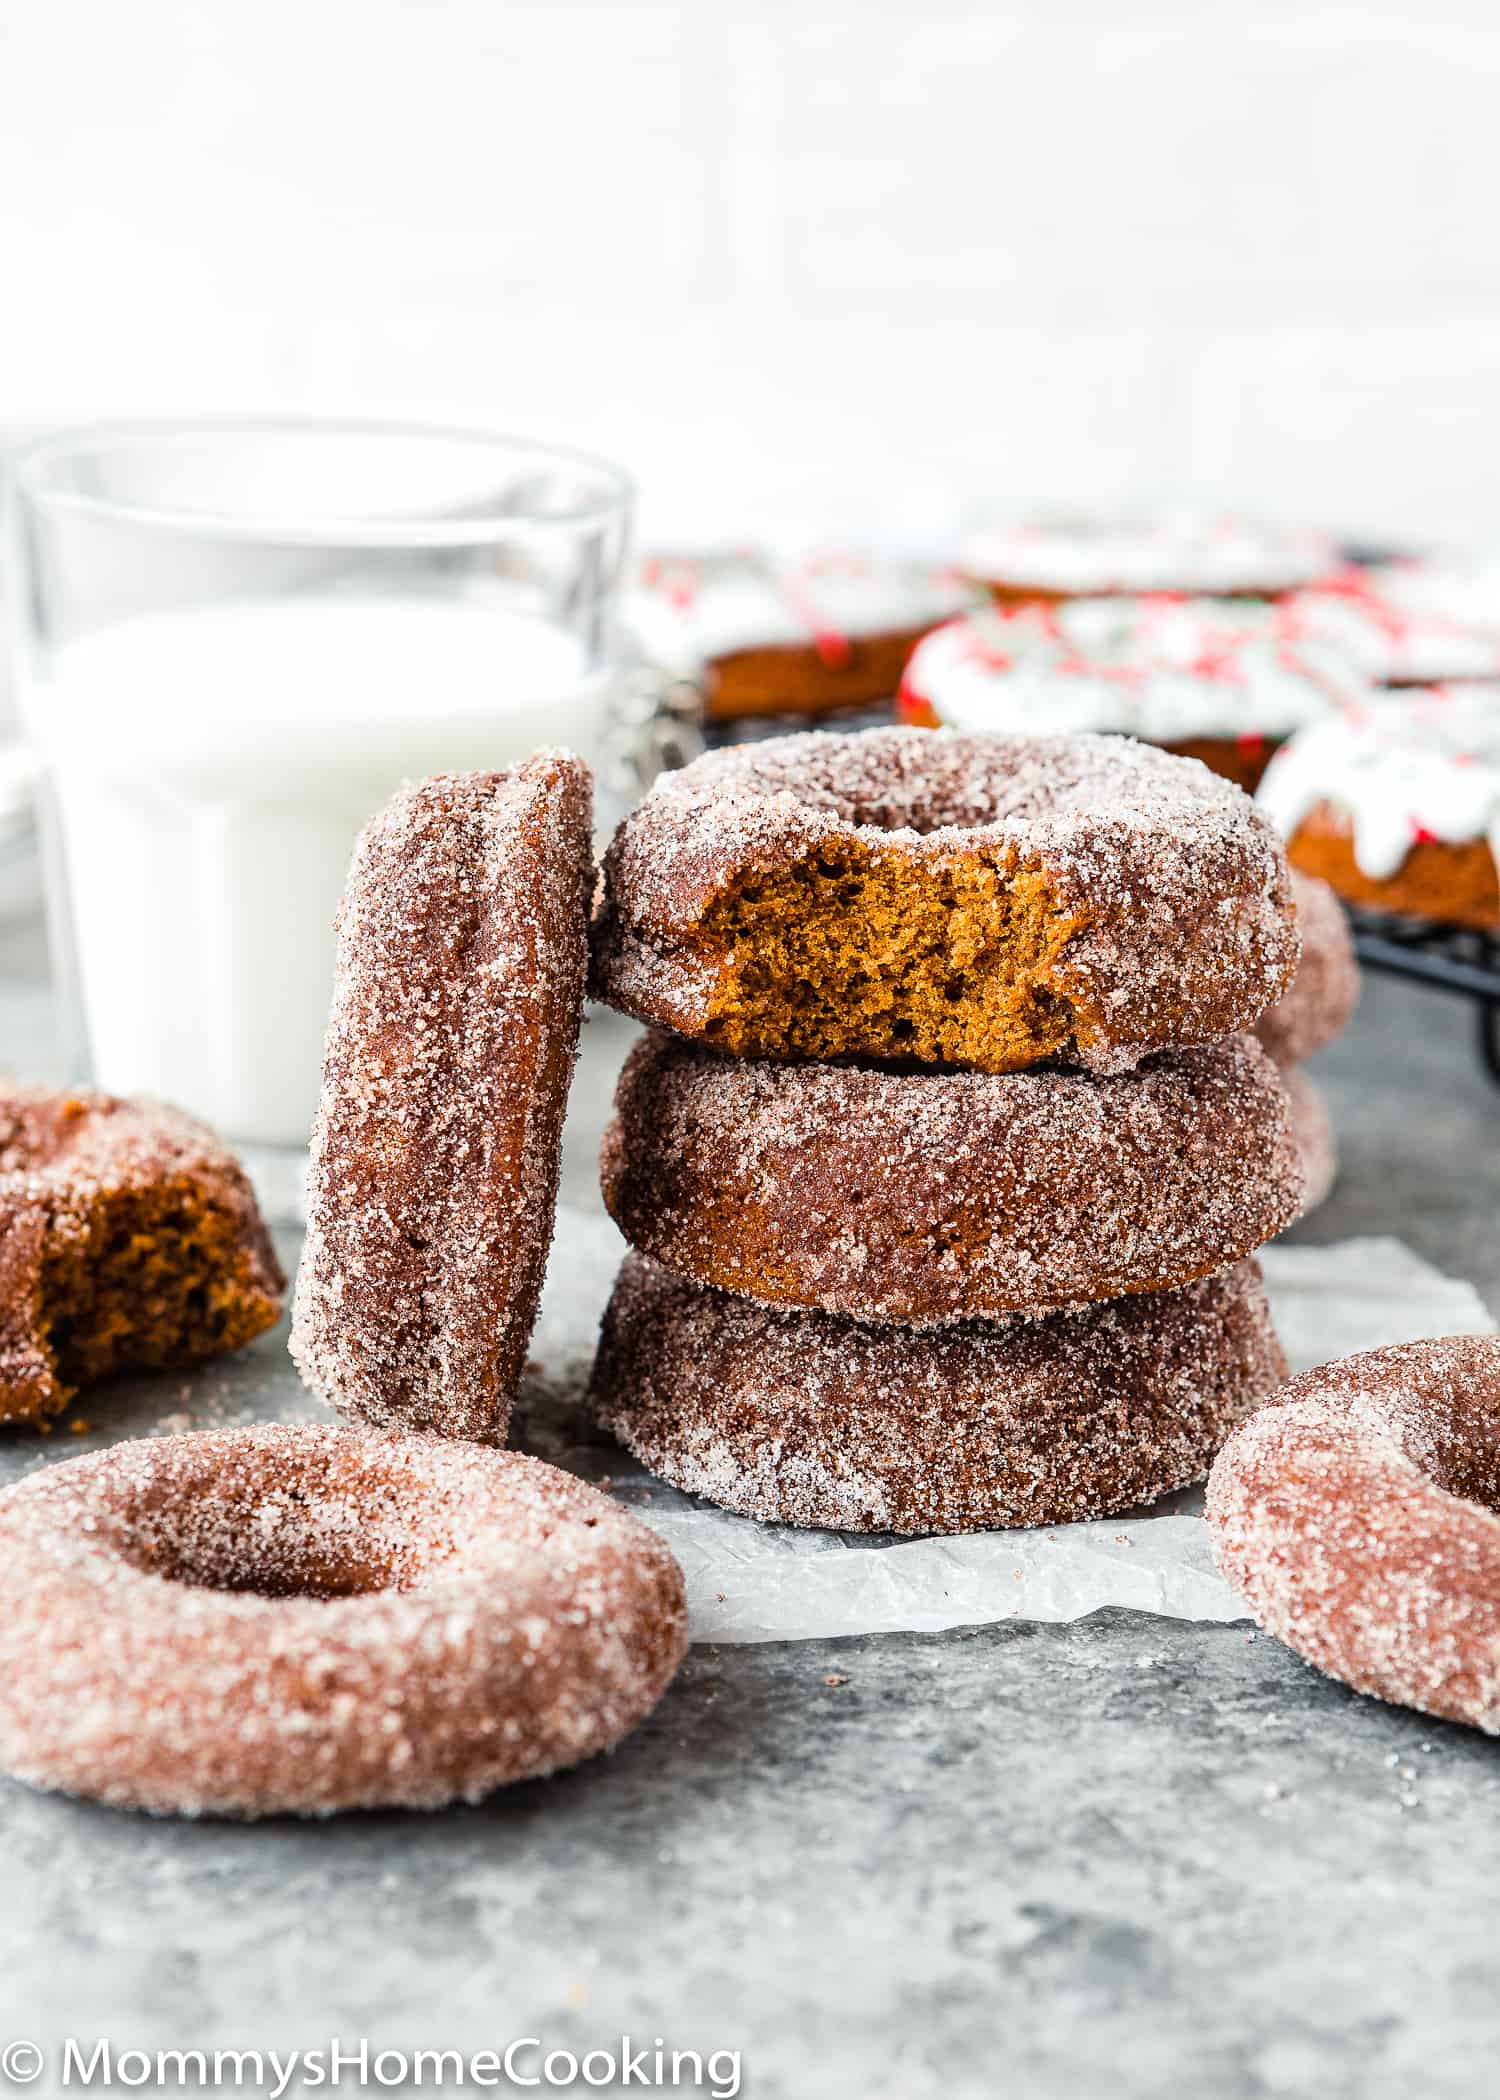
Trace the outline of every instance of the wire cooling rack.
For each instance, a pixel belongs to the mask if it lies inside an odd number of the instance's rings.
[[[1491,1080],[1500,1087],[1500,937],[1485,932],[1443,925],[1350,907],[1355,949],[1362,966],[1470,1000],[1475,1006],[1479,1055]]]

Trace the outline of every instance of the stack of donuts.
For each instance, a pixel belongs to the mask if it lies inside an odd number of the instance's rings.
[[[1253,1251],[1296,1218],[1305,1196],[1303,1157],[1278,1068],[1249,1031],[1287,994],[1299,953],[1294,894],[1275,834],[1243,792],[1191,761],[1118,737],[939,736],[900,728],[786,738],[714,753],[663,779],[620,827],[606,856],[593,920],[593,991],[650,1026],[623,1069],[602,1161],[605,1202],[632,1245],[605,1319],[590,1394],[596,1417],[658,1475],[737,1512],[792,1524],[924,1534],[1059,1522],[1128,1509],[1201,1477],[1226,1434],[1286,1376]]]

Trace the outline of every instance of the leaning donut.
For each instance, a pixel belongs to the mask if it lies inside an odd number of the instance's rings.
[[[921,1072],[731,1059],[656,1032],[635,1046],[622,1072],[601,1159],[604,1201],[630,1242],[678,1273],[760,1301],[917,1325],[1045,1311],[1179,1285],[1245,1256],[1293,1222],[1303,1205],[1302,1164],[1282,1080],[1250,1037],[1155,1057],[1126,1074]]]
[[[1151,1049],[1211,1042],[1250,1024],[1287,986],[1298,952],[1285,862],[1270,827],[1241,792],[1192,763],[1121,738],[964,735],[895,728],[848,735],[816,733],[713,752],[661,780],[619,828],[606,857],[594,925],[593,989],[609,1004],[732,1054],[785,1059],[864,1056],[1005,1072],[1059,1056],[1102,1071],[1129,1068]]]
[[[338,966],[309,1180],[308,1229],[295,1303],[291,1350],[308,1384],[343,1413],[381,1426],[422,1428],[457,1437],[502,1441],[538,1302],[555,1202],[563,1117],[582,1013],[587,888],[591,879],[590,774],[575,757],[552,751],[501,772],[436,776],[398,794],[360,836],[341,909]]]
[[[677,1278],[634,1253],[624,1263],[603,1325],[589,1398],[597,1419],[655,1474],[740,1514],[795,1525],[861,1532],[954,1533],[1067,1521],[1125,1510],[1202,1477],[1229,1429],[1274,1390],[1286,1373],[1255,1263],[1246,1262],[1173,1292],[1148,1293],[1050,1316],[919,1330],[765,1307]]]
[[[0,1768],[35,1785],[153,1812],[248,1817],[390,1806],[429,1808],[574,1763],[614,1744],[655,1705],[685,1650],[681,1573],[662,1541],[593,1487],[522,1455],[344,1429],[281,1425],[141,1441],[39,1471],[0,1497]]]
[[[1500,1735],[1500,1337],[1459,1337],[1411,1343],[1351,1357],[1296,1378],[1232,1437],[1214,1465],[1207,1489],[1207,1512],[1219,1564],[1263,1626],[1323,1672],[1365,1693]]]

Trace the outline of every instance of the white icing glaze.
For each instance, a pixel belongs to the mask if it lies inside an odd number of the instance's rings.
[[[1500,550],[1493,549],[1382,564],[1368,573],[1385,598],[1408,612],[1449,622],[1495,636],[1500,634]]]
[[[1274,756],[1256,797],[1285,837],[1291,837],[1319,802],[1327,802],[1349,818],[1357,867],[1373,881],[1392,878],[1421,837],[1457,844],[1484,838],[1500,860],[1500,684],[1432,689],[1379,697],[1367,708],[1341,714],[1297,735]]]
[[[1283,601],[1307,636],[1342,649],[1377,684],[1428,685],[1457,680],[1500,679],[1500,616],[1489,633],[1441,613],[1408,605],[1388,588],[1387,579],[1394,572],[1350,569],[1327,582]],[[1500,579],[1495,584],[1500,607]]]
[[[1234,600],[1146,598],[1077,598],[1055,606],[991,609],[947,624],[918,644],[903,682],[903,698],[926,702],[946,727],[1004,732],[1126,732],[1160,744],[1200,737],[1283,737],[1345,705],[1359,705],[1369,697],[1369,683],[1336,647],[1304,639],[1281,606]]]
[[[947,572],[850,553],[825,553],[794,561],[745,550],[690,558],[659,557],[645,561],[625,601],[624,621],[647,660],[685,677],[695,677],[705,665],[742,649],[781,645],[813,645],[837,663],[846,639],[933,626],[976,602],[973,587]]]
[[[1325,535],[1303,528],[1279,527],[1242,520],[1173,512],[1136,519],[1055,518],[992,528],[972,535],[961,550],[960,569],[986,582],[1072,594],[1115,594],[1135,592],[1244,592],[1274,595],[1310,584],[1338,566],[1335,546]]]

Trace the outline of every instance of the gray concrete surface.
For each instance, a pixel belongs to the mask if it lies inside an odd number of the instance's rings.
[[[32,2092],[60,2091],[64,2037],[131,2048],[318,2048],[334,2036],[396,2050],[498,2048],[519,2035],[575,2051],[632,2041],[741,2052],[744,2092],[769,2100],[909,2100],[995,2094],[1026,2100],[1462,2095],[1493,2091],[1500,2012],[1500,1744],[1348,1695],[1245,1627],[1193,1626],[1112,1611],[1071,1627],[1000,1626],[952,1634],[697,1650],[654,1719],[610,1760],[440,1817],[365,1816],[319,1827],[157,1824],[0,1785],[0,2039],[34,2039],[49,2059]],[[1500,1100],[1473,1062],[1466,1009],[1383,983],[1321,1068],[1345,1147],[1342,1185],[1303,1237],[1392,1230],[1500,1305]],[[34,935],[0,936],[0,1057],[36,1072],[51,1062],[47,1002]],[[586,1202],[610,1083],[629,1031],[608,1018],[592,1022],[570,1126],[565,1194]],[[194,1418],[300,1407],[275,1336],[192,1386]],[[185,1405],[178,1381],[125,1387],[89,1402],[98,1437],[142,1433]],[[0,1439],[0,1478],[72,1454],[75,1440]]]

